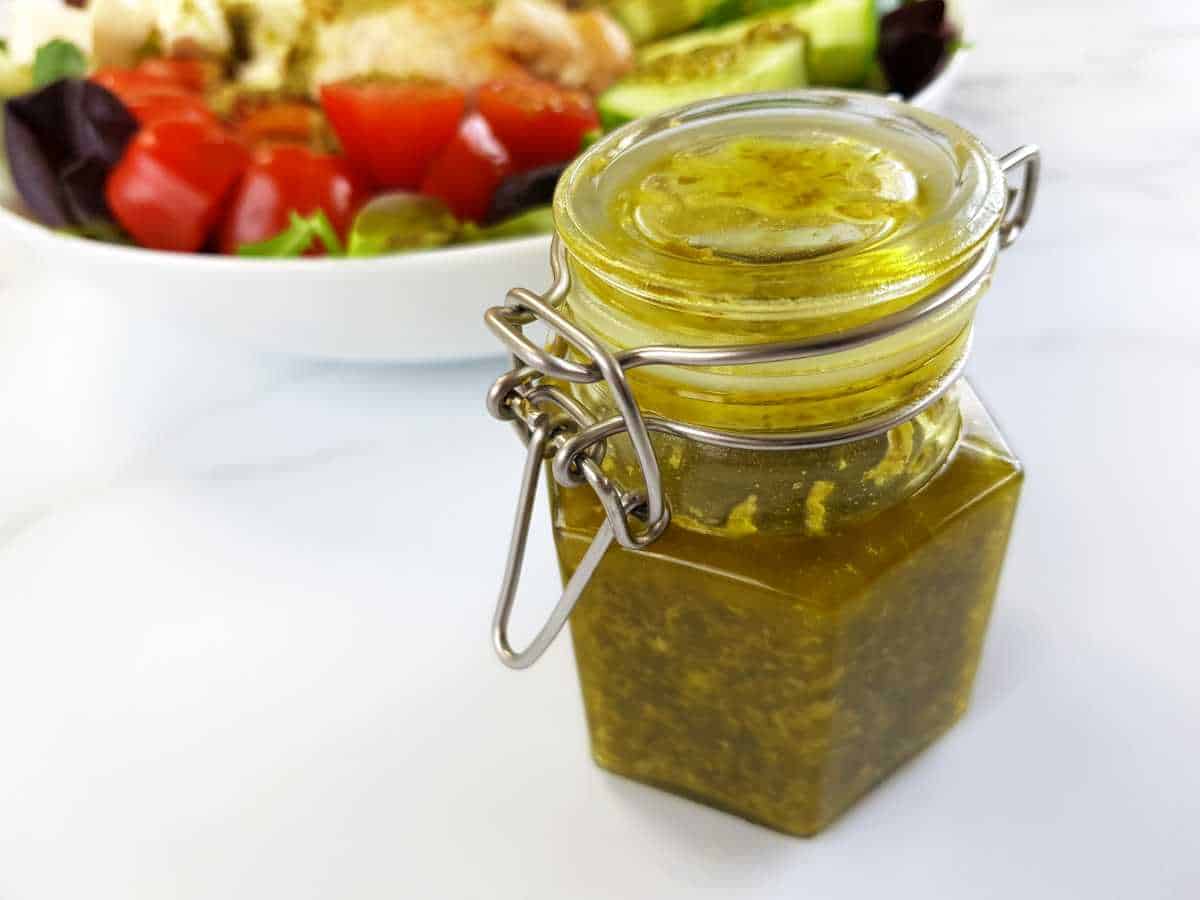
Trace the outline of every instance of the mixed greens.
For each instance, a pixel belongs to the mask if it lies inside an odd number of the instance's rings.
[[[312,73],[331,61],[301,64],[306,88],[289,87],[283,74],[273,90],[250,87],[244,74],[262,60],[237,57],[235,31],[226,55],[210,52],[194,38],[172,44],[157,33],[120,65],[102,64],[68,39],[50,38],[27,60],[0,44],[0,94],[4,102],[3,143],[12,182],[32,217],[65,234],[162,250],[281,258],[314,255],[364,257],[545,233],[554,227],[548,208],[560,175],[573,158],[605,131],[695,100],[740,93],[821,85],[915,93],[937,73],[957,44],[942,0],[878,4],[881,0],[616,0],[579,6],[547,0],[444,0],[447,8],[466,5],[498,35],[506,28],[517,37],[490,49],[489,65],[461,81],[369,73],[325,83]],[[601,34],[586,66],[529,37],[546,23]],[[354,23],[352,0],[330,0],[334,23]],[[423,9],[421,0],[375,0],[372,8]],[[237,0],[243,13],[255,3]],[[310,0],[291,0],[306,10]]]

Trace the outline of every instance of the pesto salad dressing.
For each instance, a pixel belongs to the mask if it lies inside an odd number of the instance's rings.
[[[888,411],[912,408],[915,415],[883,434],[825,448],[781,451],[732,449],[672,435],[652,435],[672,522],[662,537],[644,550],[609,549],[570,619],[594,756],[601,766],[797,835],[813,834],[955,721],[966,707],[1019,493],[1022,469],[970,387],[957,379],[988,272],[973,289],[920,323],[862,347],[782,362],[721,368],[646,367],[626,372],[643,412],[704,428],[764,435],[849,426]],[[613,350],[659,344],[702,346],[748,345],[854,328],[915,304],[961,274],[993,236],[1004,207],[1004,175],[975,139],[945,121],[881,101],[803,94],[720,106],[712,113],[651,124],[598,146],[566,175],[555,205],[572,278],[565,306],[570,319]],[[590,489],[551,486],[551,505],[560,565],[569,580],[605,514]],[[626,435],[609,440],[603,472],[628,490],[641,484],[639,463]],[[568,385],[575,399],[599,419],[615,414],[606,385]]]

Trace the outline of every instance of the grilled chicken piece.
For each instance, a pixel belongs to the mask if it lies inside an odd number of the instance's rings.
[[[237,82],[248,88],[261,91],[278,91],[288,86],[291,64],[298,48],[303,45],[308,36],[311,12],[309,0],[221,0],[239,37],[239,44],[248,57],[240,62],[237,71]]]
[[[634,62],[634,49],[624,30],[603,10],[570,12],[562,6],[545,0],[500,0],[492,16],[492,36],[497,46],[510,52],[539,76],[567,86],[600,93],[618,78],[632,69]]]
[[[91,0],[87,7],[93,31],[94,59],[98,65],[132,66],[152,41],[166,54],[221,59],[228,57],[234,47],[225,0]]]
[[[168,52],[229,60],[237,47],[249,57],[238,59],[237,80],[244,86],[259,90],[308,90],[315,94],[321,84],[364,76],[422,77],[472,89],[487,81],[528,71],[566,86],[598,93],[634,66],[634,50],[623,29],[605,11],[552,0],[92,0],[88,11],[52,7],[62,19],[78,18],[79,44],[94,28],[96,59],[104,65],[129,65],[151,40]],[[22,43],[16,34],[13,49],[36,46],[32,36]],[[16,0],[19,5],[40,7],[44,0]],[[68,30],[55,19],[57,30]]]
[[[367,75],[429,78],[471,89],[486,81],[521,71],[521,67],[491,41],[490,15],[484,5],[468,0],[410,0],[389,4],[360,0],[317,0],[323,11],[317,13],[313,28],[312,67],[308,78],[313,91],[321,84]]]

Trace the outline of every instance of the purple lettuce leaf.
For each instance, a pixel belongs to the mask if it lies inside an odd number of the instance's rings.
[[[8,100],[4,105],[5,149],[13,182],[25,205],[41,222],[52,227],[82,226],[101,221],[113,221],[104,194],[106,179],[139,127],[135,119],[118,98],[99,85],[83,79],[62,79],[33,92]]]
[[[891,89],[907,97],[916,94],[934,78],[947,57],[956,39],[955,31],[947,20],[945,0],[920,0],[900,7],[881,18],[878,59]]]

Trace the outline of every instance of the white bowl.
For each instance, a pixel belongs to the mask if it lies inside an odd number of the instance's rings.
[[[50,278],[49,289],[80,293],[186,323],[266,351],[350,360],[405,362],[447,361],[496,354],[500,347],[482,325],[484,309],[503,302],[506,291],[517,284],[539,290],[549,285],[549,239],[544,237],[369,259],[249,260],[211,255],[165,253],[62,236],[0,205],[0,239],[12,283],[35,278]]]
[[[89,293],[102,300],[163,315],[269,352],[350,360],[404,362],[448,361],[498,354],[501,348],[481,322],[485,308],[502,303],[506,292],[516,285],[541,290],[549,285],[549,238],[541,237],[363,260],[245,260],[229,257],[164,253],[63,237],[21,216],[13,199],[0,197],[0,251],[15,280],[42,276],[54,280],[54,289]],[[959,74],[963,55],[960,50],[936,79],[911,102],[936,109]]]

